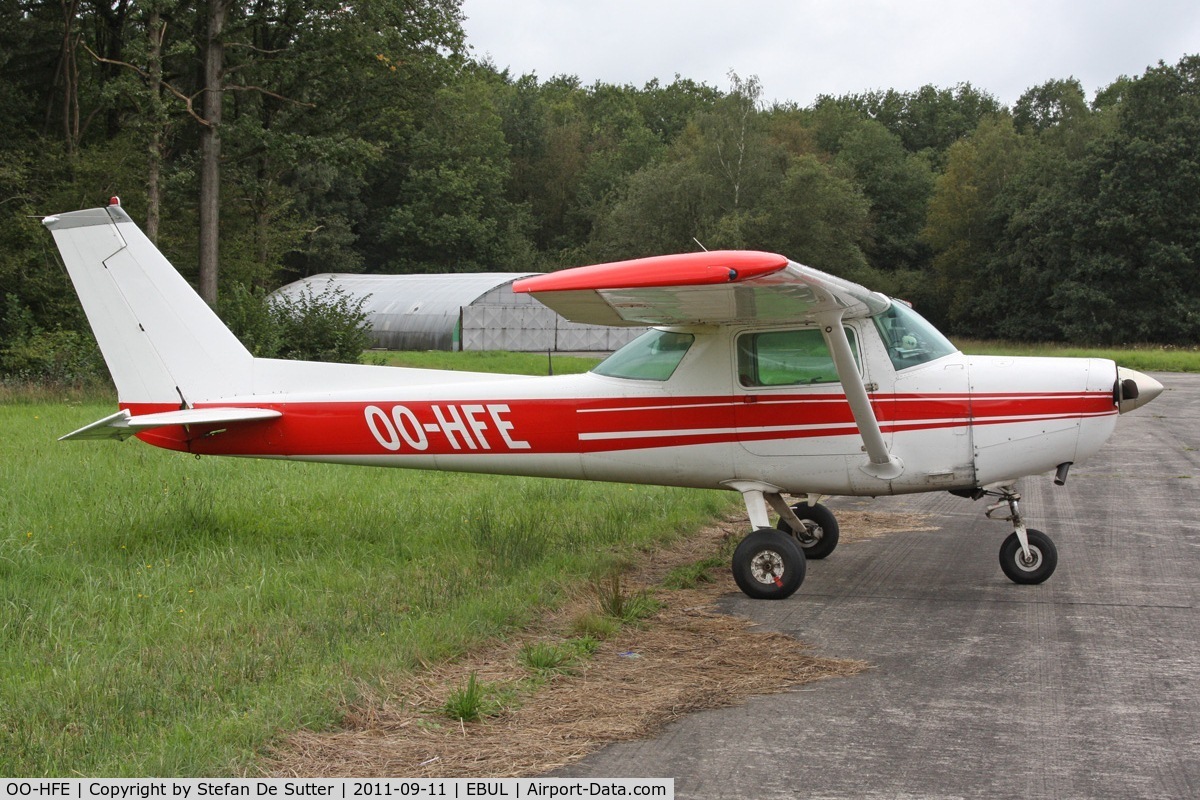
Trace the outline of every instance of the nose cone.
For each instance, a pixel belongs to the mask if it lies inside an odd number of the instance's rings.
[[[1117,371],[1117,379],[1114,394],[1118,404],[1119,412],[1123,414],[1145,405],[1160,395],[1164,387],[1159,381],[1145,374],[1118,366]]]

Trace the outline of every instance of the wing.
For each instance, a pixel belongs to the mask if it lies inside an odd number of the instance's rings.
[[[574,268],[520,280],[513,284],[513,292],[528,293],[564,317],[575,322],[621,326],[715,324],[804,321],[821,312],[844,310],[844,318],[871,316],[887,309],[890,302],[885,296],[838,277],[795,263],[781,255],[755,251],[717,251],[662,256]]]

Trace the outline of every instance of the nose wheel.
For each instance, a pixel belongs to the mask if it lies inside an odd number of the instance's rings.
[[[1026,529],[1027,551],[1022,548],[1020,540],[1015,532],[1006,537],[1000,550],[999,558],[1001,569],[1008,578],[1017,584],[1040,584],[1050,577],[1057,565],[1057,550],[1051,539],[1043,532],[1033,529]]]
[[[991,519],[993,513],[1007,506],[1010,515],[1000,518],[1013,523],[1014,530],[1003,542],[999,555],[1001,569],[1008,578],[1018,584],[1041,584],[1053,574],[1057,565],[1057,550],[1051,539],[1042,531],[1026,528],[1019,509],[1020,496],[1009,486],[1000,491],[986,493],[1001,499],[987,509],[986,516]]]

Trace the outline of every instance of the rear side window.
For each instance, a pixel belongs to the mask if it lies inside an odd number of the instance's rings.
[[[755,387],[788,386],[839,382],[836,367],[820,329],[805,329],[745,334],[739,337],[737,346],[739,379],[742,386]],[[846,328],[855,361],[859,361],[856,337],[851,329]]]
[[[694,341],[694,335],[652,329],[615,352],[591,371],[596,374],[612,377],[639,380],[665,381],[669,379]]]

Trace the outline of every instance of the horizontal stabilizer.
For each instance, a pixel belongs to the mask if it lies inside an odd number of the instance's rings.
[[[133,416],[128,410],[122,410],[61,437],[58,441],[111,439],[124,440],[142,431],[165,426],[238,423],[282,417],[282,412],[273,409],[253,408],[218,408],[189,409]]]

